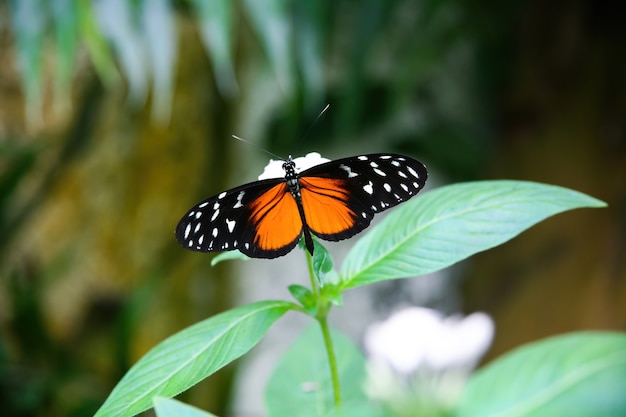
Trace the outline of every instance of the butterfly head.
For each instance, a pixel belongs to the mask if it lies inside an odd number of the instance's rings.
[[[293,160],[291,155],[290,154],[288,158],[282,165],[282,167],[286,175],[295,175],[295,161]]]

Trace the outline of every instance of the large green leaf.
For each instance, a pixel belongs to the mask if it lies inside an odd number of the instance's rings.
[[[322,337],[321,330],[315,326],[311,326],[291,347],[284,355],[271,377],[266,388],[265,401],[268,408],[268,414],[273,417],[325,417],[334,410],[333,392],[329,364]],[[356,404],[361,404],[367,401],[362,389],[365,376],[365,370],[364,359],[361,353],[351,341],[337,332],[330,332],[333,341],[342,391],[342,403],[348,406]]]
[[[583,417],[626,416],[626,335],[620,333],[598,332],[582,332],[555,337],[521,347],[489,365],[474,376],[468,384],[457,416],[464,417],[544,417],[556,416]]]
[[[514,181],[482,181],[445,186],[413,199],[398,207],[375,228],[356,244],[346,258],[340,273],[343,289],[386,280],[409,277],[433,272],[449,266],[474,254],[504,243],[531,226],[548,217],[567,210],[584,207],[604,207],[606,203],[581,193],[561,187],[530,182]]]
[[[154,396],[171,397],[189,388],[247,352],[258,343],[270,326],[287,311],[296,307],[293,303],[282,301],[263,301],[233,309],[210,318],[194,325],[170,337],[155,347],[136,363],[117,385],[104,404],[97,412],[95,416],[132,416],[151,407]]]

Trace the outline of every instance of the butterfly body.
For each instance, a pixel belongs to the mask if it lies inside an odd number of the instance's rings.
[[[422,189],[427,179],[427,168],[417,160],[399,154],[369,154],[326,162],[298,172],[296,162],[290,157],[282,165],[285,177],[260,180],[220,193],[197,204],[181,219],[176,229],[176,238],[182,246],[191,250],[205,252],[239,250],[250,257],[273,258],[284,255],[292,250],[303,236],[307,250],[313,254],[312,233],[323,240],[338,241],[351,237],[368,227],[374,215],[409,199]]]

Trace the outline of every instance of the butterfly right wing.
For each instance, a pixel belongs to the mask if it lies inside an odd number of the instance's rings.
[[[295,201],[289,192],[283,178],[258,181],[240,186],[211,197],[197,204],[180,221],[175,232],[178,242],[187,249],[203,252],[238,250],[248,256],[258,258],[273,258],[284,255],[294,248],[300,238],[302,231],[302,224]]]

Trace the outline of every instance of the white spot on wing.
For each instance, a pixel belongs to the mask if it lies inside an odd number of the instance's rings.
[[[215,239],[218,235],[218,230],[215,226],[215,229],[214,227],[212,231],[212,235]]]
[[[227,193],[225,192],[223,192],[219,194],[217,198],[220,199],[224,198],[225,197]]]
[[[409,188],[405,183],[401,183],[401,187],[402,187],[404,191],[409,192]]]
[[[245,193],[245,191],[240,191],[240,192],[237,196],[237,201],[235,205],[233,207],[234,209],[238,208],[243,207],[242,200]]]
[[[203,212],[198,211],[195,216],[196,219],[199,219],[201,217],[202,213]]]
[[[199,221],[196,225],[195,230],[194,228],[194,233],[197,233],[199,230],[201,226],[201,224]]]
[[[220,205],[221,204],[217,201],[216,201],[213,207],[213,210],[215,210],[219,209]]]
[[[374,172],[381,176],[386,176],[386,173],[383,171],[377,168],[374,168]]]
[[[412,167],[408,166],[407,168],[410,174],[417,178],[419,178],[419,175]]]
[[[367,184],[363,186],[363,190],[367,193],[371,195],[373,195],[373,184],[370,180]]]
[[[210,221],[214,221],[218,216],[220,211],[219,209],[215,211],[212,216],[210,220]]]
[[[370,162],[370,166],[374,168],[377,168],[379,165],[375,162],[371,161],[373,162]]]
[[[402,171],[398,171],[398,175],[403,178],[408,178],[408,176]]]
[[[203,234],[199,237],[198,242],[198,243],[200,246],[203,242],[204,238],[204,234]]]
[[[363,161],[368,160],[368,157],[363,155],[361,156],[356,157],[358,158],[358,159]]]
[[[189,223],[188,223],[185,229],[184,238],[185,239],[187,239],[189,236],[191,228],[191,224]]]
[[[391,162],[391,164],[397,167],[401,166],[400,162],[395,160]]]
[[[232,233],[236,224],[236,222],[237,221],[233,220],[226,219],[225,221],[227,225],[229,232]]]
[[[384,186],[384,188],[387,192],[391,192],[391,188],[392,189],[389,183],[384,183],[383,188]]]
[[[198,208],[203,208],[207,206],[208,205],[208,201],[206,202],[205,202],[199,205]]]
[[[348,173],[348,178],[358,177],[358,173],[353,172],[351,168],[349,166],[342,164],[341,163],[340,168]]]

